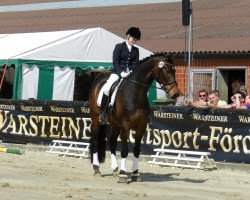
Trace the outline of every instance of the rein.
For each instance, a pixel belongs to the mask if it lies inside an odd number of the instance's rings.
[[[148,85],[149,84],[144,84],[134,80],[127,78],[126,79],[130,81],[131,81],[131,82],[145,87],[152,88],[162,89],[162,88],[154,86]]]
[[[152,86],[147,84],[144,84],[134,80],[127,78],[125,79],[130,81],[131,81],[131,82],[145,87],[152,88],[160,89],[165,91],[163,87]],[[166,85],[176,84],[176,81],[172,82],[164,83],[164,85]],[[173,86],[167,91],[165,92],[168,93],[174,86],[175,85],[171,85]]]
[[[146,87],[150,88],[154,88],[164,90],[167,94],[174,86],[174,84],[178,83],[176,81],[170,82],[164,82],[161,87],[153,86],[146,84],[141,83],[137,81],[130,79],[126,77],[125,79],[131,81],[133,83]],[[165,66],[161,68],[160,67],[157,74],[155,78],[155,80],[159,83],[157,80],[161,71],[162,72],[165,74],[166,72],[166,70],[162,70],[166,68],[166,66]],[[166,92],[164,88],[164,86],[171,85],[172,83],[172,87],[170,87]]]

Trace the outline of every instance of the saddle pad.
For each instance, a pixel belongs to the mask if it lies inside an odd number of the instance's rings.
[[[122,79],[120,79],[119,83],[115,82],[111,87],[110,92],[111,90],[110,94],[111,92],[110,96],[111,95],[109,106],[112,107],[114,104],[117,92],[118,89],[120,84],[122,81]],[[101,104],[101,103],[103,95],[103,87],[102,87],[99,93],[97,100],[97,104],[100,108]]]

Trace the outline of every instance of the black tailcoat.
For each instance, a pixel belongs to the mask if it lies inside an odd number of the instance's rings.
[[[120,77],[120,75],[122,71],[126,71],[127,67],[129,70],[130,71],[132,71],[138,66],[139,62],[139,49],[136,47],[132,46],[130,53],[129,51],[125,41],[122,43],[116,44],[115,48],[113,52],[113,68],[112,72],[118,74]]]

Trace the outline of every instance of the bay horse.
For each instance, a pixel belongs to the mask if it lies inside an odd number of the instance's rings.
[[[107,119],[112,129],[109,141],[111,156],[111,166],[113,173],[118,175],[118,182],[128,182],[128,177],[126,171],[126,160],[129,150],[127,141],[131,130],[135,130],[135,142],[133,152],[132,181],[140,181],[140,175],[138,169],[138,160],[141,148],[141,141],[145,132],[150,113],[150,108],[147,96],[148,91],[153,81],[156,80],[161,86],[161,88],[173,98],[178,96],[179,91],[178,90],[175,78],[175,68],[169,61],[169,57],[167,57],[163,54],[156,54],[142,60],[134,71],[127,77],[123,79],[117,91],[115,102],[112,108],[107,109]],[[91,136],[90,145],[91,161],[93,165],[94,175],[101,176],[101,173],[99,169],[101,163],[105,161],[106,134],[105,131],[108,125],[101,125],[99,122],[100,109],[97,104],[97,100],[99,92],[109,76],[103,74],[96,77],[89,94],[89,100],[90,116],[92,121],[91,128]],[[117,140],[120,134],[121,141],[121,166],[118,174],[118,166],[116,156]]]

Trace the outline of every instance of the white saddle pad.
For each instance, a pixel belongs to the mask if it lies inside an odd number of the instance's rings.
[[[109,106],[113,106],[115,101],[116,96],[118,88],[122,80],[122,78],[119,83],[116,87],[113,93],[112,94],[111,99],[109,105]],[[103,87],[102,87],[98,95],[97,102],[97,104],[100,108],[101,104],[101,103],[103,95]]]

